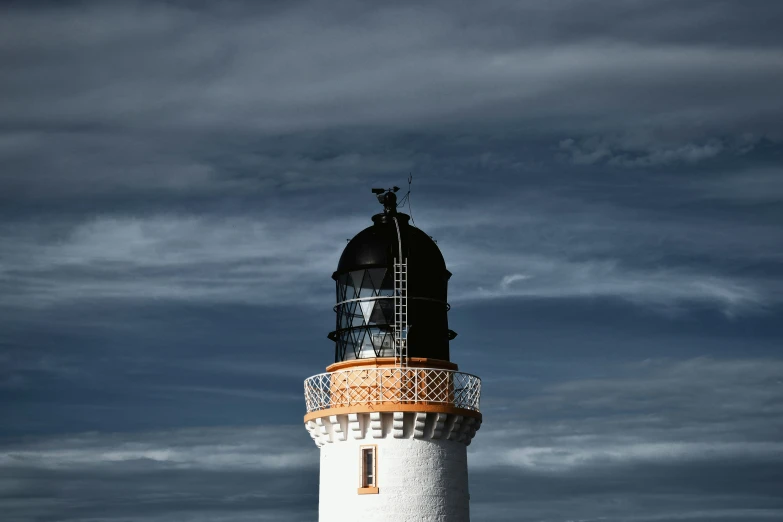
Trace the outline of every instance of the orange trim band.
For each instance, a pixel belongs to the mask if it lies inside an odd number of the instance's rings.
[[[439,413],[454,414],[481,419],[482,415],[480,412],[456,407],[445,404],[425,404],[419,403],[415,404],[373,403],[368,403],[354,406],[331,408],[312,412],[304,416],[305,423],[315,419],[329,416],[356,413],[385,412],[406,412]]]
[[[326,368],[326,372],[334,372],[346,368],[361,367],[363,368],[396,367],[396,360],[394,357],[384,357],[380,358],[376,358],[358,359],[340,362],[330,365]],[[458,365],[449,361],[427,358],[411,357],[407,359],[407,366],[417,368],[433,368],[453,370],[458,371]]]

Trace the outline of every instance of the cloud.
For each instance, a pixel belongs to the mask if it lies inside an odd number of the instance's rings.
[[[6,242],[1,266],[5,305],[41,307],[65,302],[143,299],[226,303],[323,305],[331,300],[328,275],[334,268],[350,225],[333,219],[312,223],[283,221],[278,217],[216,217],[167,215],[147,217],[103,217],[84,222],[53,237],[46,238],[44,228],[6,229],[16,237]],[[444,243],[450,266],[458,266],[460,278],[453,287],[452,300],[456,302],[514,297],[551,298],[614,297],[642,305],[673,309],[694,301],[716,306],[731,314],[764,307],[776,299],[755,280],[679,267],[634,266],[621,261],[626,254],[614,249],[613,258],[594,252],[586,259],[576,259],[572,253],[542,250],[541,244],[526,253],[521,247],[495,252],[477,246],[483,236],[475,235],[470,240]],[[497,215],[487,226],[497,226],[508,218]]]
[[[118,466],[151,466],[155,469],[182,470],[196,469],[204,471],[232,471],[249,470],[264,471],[306,469],[315,467],[315,453],[307,450],[306,439],[297,440],[296,431],[300,427],[269,426],[249,428],[214,428],[184,429],[136,434],[124,433],[91,433],[34,439],[20,444],[5,445],[0,456],[0,465],[6,468],[21,467],[27,469],[65,470],[114,469]]]
[[[670,309],[690,301],[711,303],[730,313],[760,308],[775,298],[767,276],[734,273],[736,267],[713,266],[715,228],[749,235],[727,241],[746,249],[754,234],[770,234],[720,215],[713,224],[690,227],[681,186],[703,181],[670,182],[667,197],[680,197],[680,209],[659,208],[643,223],[619,180],[605,181],[613,188],[585,190],[572,171],[555,175],[557,155],[586,168],[623,167],[692,168],[715,159],[751,155],[759,144],[780,140],[780,41],[773,32],[753,28],[747,18],[768,22],[782,15],[774,5],[751,13],[738,3],[608,7],[599,3],[499,3],[492,8],[399,5],[370,10],[351,2],[325,10],[315,2],[262,6],[246,1],[217,6],[138,2],[66,4],[45,9],[6,6],[0,25],[0,57],[9,72],[0,82],[0,154],[5,166],[0,182],[0,212],[9,224],[0,231],[0,282],[6,304],[38,307],[77,300],[147,299],[265,304],[320,299],[343,239],[362,225],[346,219],[356,211],[353,186],[398,180],[401,172],[417,171],[433,194],[450,184],[461,201],[480,195],[478,179],[491,179],[495,198],[511,184],[507,199],[535,185],[543,200],[531,220],[564,225],[556,246],[518,242],[531,250],[507,248],[498,262],[487,265],[477,233],[448,260],[467,269],[454,280],[455,298],[609,296]],[[637,259],[659,249],[653,240],[627,248],[612,238],[608,216],[649,240],[659,223],[659,240],[690,258],[683,260]],[[581,218],[598,221],[587,242],[578,238],[585,228],[551,206],[589,202],[594,206]],[[486,217],[494,234],[504,229],[505,214]],[[422,224],[429,230],[447,229],[451,217]],[[495,265],[479,282],[471,277],[475,267]],[[644,180],[637,192],[654,191],[655,181]],[[561,197],[566,186],[584,193]],[[473,224],[485,210],[471,207]],[[524,273],[527,281],[503,280]],[[504,200],[513,217],[520,211]],[[726,184],[742,184],[736,174]]]
[[[740,282],[725,278],[674,270],[640,270],[624,267],[615,261],[585,262],[574,262],[566,260],[528,256],[520,256],[515,262],[528,273],[506,275],[495,285],[478,287],[474,290],[455,295],[454,299],[460,301],[466,300],[520,297],[537,298],[577,298],[604,297],[617,298],[642,305],[672,309],[690,302],[713,304],[729,313],[751,310],[764,306],[766,299],[764,292],[756,288],[754,282]]]
[[[343,224],[323,223],[317,227],[292,228],[278,221],[243,218],[217,218],[170,216],[142,218],[100,218],[82,223],[45,243],[22,239],[22,243],[7,243],[2,270],[6,284],[6,304],[37,306],[75,300],[136,299],[206,300],[219,302],[290,303],[294,295],[299,302],[309,293],[303,290],[310,284],[322,286],[343,243],[338,240]],[[36,235],[37,230],[32,227],[24,232]]]
[[[573,380],[549,384],[537,394],[519,399],[497,400],[511,384],[499,382],[489,405],[484,402],[483,411],[500,415],[504,423],[481,434],[492,439],[487,445],[477,446],[476,467],[490,467],[504,464],[527,469],[562,473],[583,466],[665,462],[672,463],[710,459],[783,459],[783,447],[773,433],[779,428],[779,414],[783,409],[783,363],[776,359],[719,360],[710,358],[697,358],[688,360],[652,360],[618,365],[607,377],[584,380]],[[523,426],[517,426],[517,418],[526,420]]]
[[[333,322],[331,274],[346,238],[368,225],[375,204],[366,188],[395,185],[413,171],[416,223],[437,238],[451,271],[452,317],[472,314],[459,329],[466,369],[504,363],[485,375],[485,425],[471,450],[473,520],[722,520],[728,522],[781,519],[779,360],[744,359],[760,352],[776,357],[781,286],[777,168],[781,148],[782,8],[777,2],[653,0],[612,3],[594,0],[366,5],[358,3],[125,1],[9,3],[0,8],[0,369],[4,431],[20,439],[1,439],[0,510],[10,520],[277,521],[315,519],[318,456],[301,426],[186,429],[182,426],[298,421],[301,379],[332,359],[324,334]],[[726,353],[734,360],[657,361],[619,368],[618,362],[640,355]],[[488,309],[502,327],[488,331],[479,324]],[[550,383],[552,367],[567,368]],[[487,342],[497,357],[482,357]]]
[[[777,231],[745,223],[726,223],[718,229],[711,222],[684,216],[671,219],[655,209],[649,212],[641,205],[628,204],[630,208],[609,207],[594,201],[529,194],[512,202],[494,201],[476,205],[460,213],[466,222],[439,214],[433,232],[455,276],[451,281],[451,299],[455,304],[477,300],[518,298],[571,299],[611,298],[668,312],[682,311],[693,305],[715,307],[730,315],[761,311],[777,300],[768,290],[779,284],[771,274],[736,270],[738,266],[752,258],[761,266],[775,263],[779,253],[775,247]],[[668,196],[673,200],[679,196],[671,189]],[[515,213],[513,204],[525,210]]]
[[[689,360],[654,360],[616,366],[602,378],[560,381],[530,395],[514,397],[512,382],[485,383],[484,424],[469,453],[475,516],[485,519],[496,517],[501,520],[597,520],[762,520],[779,518],[783,510],[776,493],[782,482],[783,447],[778,436],[783,405],[783,363],[779,360],[697,358]],[[509,490],[497,491],[498,483],[508,484]]]
[[[592,137],[575,140],[570,138],[559,141],[558,148],[560,158],[577,165],[588,165],[601,164],[620,167],[665,167],[700,163],[717,158],[722,155],[739,155],[749,153],[762,139],[742,138],[733,143],[727,143],[723,140],[714,138],[707,139],[700,143],[658,142],[655,137],[638,133],[634,136],[612,137]]]
[[[707,198],[725,201],[740,202],[748,204],[759,204],[779,202],[783,197],[783,170],[777,167],[761,166],[749,169],[740,176],[722,175],[709,182],[702,184],[698,187],[694,186],[694,190],[701,192]]]
[[[465,4],[445,11],[435,6],[392,6],[372,11],[350,3],[328,11],[314,3],[262,8],[240,3],[227,8],[188,8],[169,3],[127,2],[108,6],[90,3],[47,10],[7,9],[3,24],[3,55],[20,57],[0,89],[13,95],[0,109],[6,120],[25,127],[87,125],[155,129],[255,129],[267,132],[287,132],[355,125],[428,125],[458,120],[477,122],[509,118],[549,125],[595,119],[592,125],[629,126],[629,116],[670,126],[676,121],[706,121],[721,126],[752,117],[760,129],[776,128],[767,108],[780,109],[773,85],[782,80],[777,66],[781,50],[738,41],[731,47],[711,36],[671,37],[672,13],[654,16],[653,33],[644,38],[608,27],[605,21],[567,1],[544,9],[529,5],[498,4],[497,9],[482,11]],[[705,7],[716,25],[735,21],[739,5],[729,4],[722,9]],[[694,17],[681,17],[675,34],[684,35],[701,21]],[[651,13],[635,5],[621,14],[640,22]],[[41,73],[62,78],[56,85],[38,82]],[[582,12],[594,26],[578,24],[573,11]],[[769,8],[771,16],[780,16],[776,8]],[[351,12],[350,22],[339,14]],[[641,97],[651,91],[661,94]]]
[[[90,433],[41,438],[13,443],[4,442],[0,451],[0,465],[15,478],[0,481],[0,507],[7,518],[22,521],[55,518],[62,520],[162,520],[183,519],[201,521],[226,520],[303,520],[314,516],[317,503],[317,452],[303,427],[272,426],[251,428],[203,428],[129,434]]]
[[[613,298],[669,312],[685,310],[692,304],[712,306],[730,315],[757,312],[777,303],[777,283],[769,272],[736,269],[750,262],[762,266],[777,264],[779,227],[727,220],[719,227],[699,217],[664,215],[649,200],[626,205],[618,200],[614,205],[556,193],[519,194],[512,190],[506,197],[476,201],[455,212],[448,199],[432,201],[418,221],[437,238],[452,271],[451,298],[454,303],[515,297],[557,299]],[[274,204],[262,210],[200,213],[176,212],[143,215],[107,213],[68,222],[11,223],[0,229],[0,275],[5,305],[39,308],[69,302],[128,301],[150,299],[158,301],[323,306],[332,301],[329,275],[336,265],[346,238],[369,224],[367,219],[331,209],[329,205],[351,203],[340,198],[312,208]],[[687,183],[681,188],[668,188],[668,199],[689,202],[717,194],[723,180],[699,185]]]
[[[482,409],[486,422],[469,450],[472,514],[476,520],[715,520],[769,520],[781,514],[778,491],[783,479],[779,471],[783,454],[778,435],[783,404],[783,362],[777,359],[695,359],[685,360],[659,359],[613,366],[602,377],[564,379],[520,395],[517,382],[486,379]],[[315,515],[318,453],[301,425],[178,429],[148,432],[63,434],[0,441],[0,467],[9,472],[0,483],[0,508],[15,520],[33,520],[56,516],[61,520],[125,520],[154,521],[168,519],[243,521],[255,513],[259,519],[304,520]]]

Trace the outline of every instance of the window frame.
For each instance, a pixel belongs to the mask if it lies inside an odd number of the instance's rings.
[[[359,483],[358,494],[378,494],[379,490],[378,485],[378,454],[377,445],[361,445],[360,447],[359,472],[360,470],[359,477],[360,481]],[[365,468],[366,459],[366,455],[368,452],[372,454],[372,479],[371,482]]]

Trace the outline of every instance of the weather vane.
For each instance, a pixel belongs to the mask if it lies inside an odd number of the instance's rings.
[[[397,202],[396,192],[400,190],[398,186],[394,186],[388,189],[380,188],[373,188],[372,193],[376,195],[380,203],[384,206],[384,210],[386,214],[396,214]]]

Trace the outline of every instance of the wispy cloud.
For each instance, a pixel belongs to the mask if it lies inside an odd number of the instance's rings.
[[[777,359],[719,359],[700,358],[683,361],[653,360],[613,367],[612,373],[601,378],[566,380],[548,385],[528,396],[514,398],[515,383],[491,383],[486,387],[485,424],[469,450],[473,515],[476,519],[513,520],[713,520],[717,515],[731,521],[742,512],[745,520],[771,520],[783,510],[777,492],[783,479],[779,472],[783,451],[778,435],[783,404],[783,363]],[[184,429],[129,433],[87,433],[0,441],[0,464],[13,478],[0,479],[0,508],[20,521],[56,515],[63,520],[158,520],[165,515],[196,520],[244,521],[252,513],[278,520],[302,520],[314,512],[316,504],[318,454],[302,426],[269,426]],[[18,501],[21,491],[38,499],[35,503]]]
[[[628,127],[627,113],[669,126],[671,119],[733,123],[739,111],[763,119],[766,108],[779,105],[772,85],[780,81],[779,50],[738,43],[729,47],[700,29],[697,19],[680,18],[676,37],[664,23],[645,39],[630,33],[620,34],[589,10],[580,15],[594,22],[594,30],[569,31],[578,10],[570,2],[550,7],[499,5],[499,13],[483,12],[466,5],[444,11],[436,6],[388,6],[379,11],[345,6],[331,11],[312,3],[283,7],[186,8],[166,3],[126,2],[109,5],[91,4],[48,10],[8,9],[3,18],[4,43],[26,59],[17,63],[3,86],[17,94],[0,107],[7,120],[28,125],[64,125],[81,120],[97,125],[115,125],[118,120],[133,128],[253,128],[270,132],[322,129],[334,126],[424,124],[460,119],[478,121],[512,116],[557,125],[565,117],[571,124],[595,118],[595,124]],[[729,4],[722,9],[710,8],[716,25],[734,22],[737,8]],[[52,86],[35,81],[42,68],[67,80]],[[636,5],[621,15],[638,21],[649,13]],[[640,103],[640,92],[663,92]],[[122,56],[123,69],[112,67],[117,56]],[[338,13],[351,11],[350,25]],[[693,103],[694,92],[702,93],[698,104]]]
[[[674,311],[690,303],[700,303],[720,308],[730,314],[763,308],[768,301],[766,293],[753,281],[739,281],[728,278],[679,270],[655,269],[637,269],[624,267],[617,261],[596,261],[576,262],[565,259],[521,256],[516,260],[518,268],[527,271],[523,274],[508,274],[493,284],[479,286],[472,290],[453,296],[456,301],[481,299],[516,298],[619,298],[636,304]]]
[[[14,477],[0,480],[0,507],[7,518],[22,521],[53,517],[63,520],[138,520],[151,521],[176,518],[201,521],[230,520],[302,520],[312,516],[317,504],[317,481],[306,477],[317,477],[317,452],[302,426],[252,428],[181,429],[172,431],[129,434],[102,434],[92,433],[44,438],[17,443],[1,443],[0,466]],[[33,496],[36,502],[25,501]]]
[[[763,166],[745,170],[740,176],[724,175],[698,185],[694,184],[694,190],[704,194],[706,198],[718,200],[738,202],[748,204],[779,203],[783,198],[783,169],[776,166]]]
[[[348,225],[332,220],[315,223],[297,223],[258,219],[162,216],[147,218],[101,218],[82,223],[58,237],[40,241],[34,228],[17,235],[15,241],[5,242],[4,258],[0,267],[6,304],[37,306],[73,301],[154,299],[265,304],[281,303],[322,304],[331,298],[328,275],[337,263]],[[674,308],[690,301],[716,305],[729,313],[752,310],[775,300],[775,296],[756,281],[699,271],[686,267],[634,267],[618,258],[573,259],[567,254],[525,252],[525,243],[516,248],[507,245],[485,246],[480,237],[445,246],[450,263],[460,268],[453,297],[455,301],[517,297],[560,298],[609,297],[646,305]],[[496,224],[504,220],[499,215]]]
[[[684,361],[652,360],[619,368],[601,379],[562,381],[530,396],[514,399],[512,386],[495,390],[495,400],[484,408],[486,420],[469,453],[474,498],[483,499],[473,507],[475,516],[500,520],[716,520],[772,520],[783,514],[777,492],[783,480],[779,471],[783,462],[783,447],[778,436],[783,403],[783,363],[779,360],[718,360],[701,358]],[[509,490],[497,489],[500,483],[509,485]]]
[[[341,231],[345,225],[322,223],[317,227],[290,227],[286,223],[245,218],[222,218],[160,216],[149,218],[100,218],[78,225],[61,236],[44,242],[28,241],[22,233],[19,242],[6,242],[4,260],[1,265],[5,304],[34,306],[76,300],[127,299],[160,299],[263,303],[307,301],[313,294],[303,290],[309,285],[324,286],[324,274],[329,274],[344,242]]]
[[[370,223],[365,219],[312,219],[310,211],[301,215],[268,213],[255,216],[223,216],[175,214],[135,217],[106,215],[78,223],[54,234],[42,225],[9,226],[4,229],[0,275],[5,303],[37,307],[71,301],[130,300],[145,299],[226,303],[323,305],[331,300],[329,273],[334,269],[347,236]],[[563,200],[573,213],[558,216],[556,200],[539,201],[524,214],[508,214],[503,200],[494,209],[477,206],[457,213],[438,207],[429,209],[426,228],[438,234],[450,266],[457,274],[452,283],[452,300],[456,303],[479,299],[517,298],[614,298],[673,312],[695,302],[716,307],[730,314],[753,312],[777,301],[776,283],[758,275],[732,273],[731,257],[742,251],[744,260],[770,261],[780,255],[772,244],[768,250],[753,243],[763,230],[732,223],[737,233],[717,236],[709,223],[648,222],[621,209],[608,209],[596,204]],[[727,267],[674,262],[661,258],[660,241],[668,242],[666,254],[722,256]]]
[[[493,309],[504,326],[490,332],[470,321],[453,325],[474,348],[454,343],[462,365],[503,364],[485,378],[485,425],[471,449],[473,520],[591,520],[780,520],[780,361],[745,359],[752,353],[777,355],[783,255],[778,167],[782,141],[783,3],[765,1],[656,0],[614,3],[597,0],[367,5],[355,2],[189,2],[125,0],[115,2],[5,2],[0,9],[0,412],[6,434],[49,436],[0,441],[0,513],[10,520],[214,522],[313,520],[316,512],[317,453],[301,426],[189,430],[182,426],[298,421],[301,379],[331,361],[331,346],[323,335],[333,323],[333,271],[346,240],[368,224],[377,207],[366,188],[399,184],[413,172],[415,221],[437,239],[451,270],[452,317]],[[664,361],[618,370],[616,359],[651,353],[681,354],[732,353],[733,360]],[[550,367],[566,366],[573,376],[541,381]],[[520,311],[536,327],[519,330]],[[493,358],[483,357],[483,341],[492,342]],[[579,351],[579,363],[561,356]]]
[[[716,157],[725,149],[720,141],[713,141],[702,145],[690,144],[684,145],[671,149],[662,149],[638,152],[634,154],[630,152],[613,150],[611,146],[604,143],[588,140],[576,146],[573,139],[567,139],[559,142],[559,149],[567,153],[570,160],[577,164],[594,164],[603,161],[610,165],[639,166],[671,165],[682,162],[693,163]]]
[[[137,434],[104,434],[92,433],[43,438],[19,444],[4,445],[0,458],[0,467],[11,468],[69,470],[102,468],[107,469],[125,464],[131,466],[164,466],[155,468],[176,470],[197,469],[207,471],[236,470],[266,470],[312,468],[316,466],[316,451],[307,451],[309,439],[297,436],[304,428],[296,427],[269,426],[254,428],[238,428],[185,429]]]
[[[481,434],[492,442],[477,446],[473,457],[476,468],[509,465],[542,472],[566,472],[577,467],[664,463],[673,464],[707,460],[783,460],[783,446],[774,434],[780,427],[780,415],[783,411],[783,362],[776,359],[717,360],[706,357],[688,360],[649,360],[642,363],[626,364],[612,370],[612,375],[599,379],[566,381],[549,385],[538,394],[504,403],[494,400],[488,407],[488,414],[495,411],[504,418],[502,426],[493,426]],[[494,396],[502,395],[511,384],[500,384]]]

